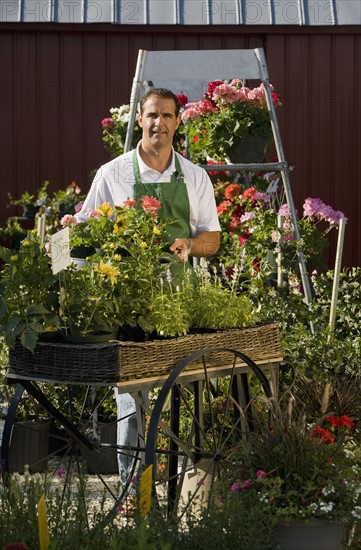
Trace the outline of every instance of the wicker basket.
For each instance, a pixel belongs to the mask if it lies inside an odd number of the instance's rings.
[[[242,329],[232,329],[202,334],[198,333],[181,337],[143,343],[133,342],[122,342],[120,352],[120,370],[121,380],[127,380],[160,376],[169,374],[180,361],[196,350],[205,348],[215,350],[207,358],[207,366],[228,364],[230,356],[224,349],[238,350],[248,356],[255,361],[275,358],[281,356],[280,328],[278,323],[269,323],[263,325]],[[202,359],[191,363],[187,368],[191,370],[202,364]]]
[[[39,342],[35,349],[34,355],[19,343],[9,352],[10,372],[20,376],[28,377],[38,380],[81,383],[109,384],[127,380],[138,379],[168,375],[180,361],[195,351],[204,348],[214,350],[207,358],[207,365],[223,365],[229,362],[230,354],[223,350],[228,349],[241,351],[255,361],[275,358],[281,356],[280,329],[276,322],[245,329],[233,329],[202,334],[198,333],[181,337],[152,341],[143,343],[135,342],[111,342],[99,344],[76,345],[72,344]],[[191,362],[188,368],[194,369],[201,365],[201,360]]]
[[[9,351],[9,372],[19,376],[30,377],[36,380],[45,380],[61,382],[88,383],[103,384],[116,382],[119,378],[120,349],[118,343],[88,344],[83,345],[43,342],[38,343],[33,354],[18,342],[15,347]]]

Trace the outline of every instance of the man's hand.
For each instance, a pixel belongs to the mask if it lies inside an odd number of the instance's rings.
[[[177,238],[174,242],[169,248],[171,252],[178,256],[180,261],[183,262],[187,262],[189,258],[191,247],[192,240],[188,238]]]

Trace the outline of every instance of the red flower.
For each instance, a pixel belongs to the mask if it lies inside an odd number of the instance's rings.
[[[342,426],[351,429],[353,428],[354,424],[353,420],[349,417],[345,415],[338,417],[334,416],[330,416],[326,417],[325,421],[329,423],[333,426],[335,427]]]
[[[229,184],[225,190],[224,195],[226,199],[231,199],[236,197],[240,195],[241,188],[240,185],[236,184]]]
[[[219,215],[221,215],[227,212],[232,204],[229,200],[225,200],[227,201],[222,201],[217,207],[217,211]]]
[[[184,106],[189,102],[188,99],[188,97],[184,94],[180,93],[182,94],[178,94],[177,97],[181,104]]]
[[[342,426],[352,429],[354,427],[354,423],[352,419],[349,417],[345,415],[339,417],[339,425]]]
[[[132,199],[127,199],[129,200],[124,201],[123,205],[127,207],[132,207],[136,205],[136,200]]]
[[[214,80],[216,81],[209,82],[208,85],[207,92],[211,95],[216,87],[224,83],[223,80]]]
[[[255,271],[259,272],[260,270],[261,262],[260,258],[255,258],[252,262],[252,266]]]
[[[324,429],[320,426],[317,425],[314,429],[311,436],[312,439],[319,439],[321,443],[322,442],[325,442],[333,444],[335,440],[334,439],[331,434],[329,430]]]
[[[200,138],[199,137],[197,134],[195,137],[194,135],[193,141],[194,143],[198,142]]]
[[[245,245],[247,240],[251,234],[252,233],[245,231],[247,232],[243,232],[240,236],[239,234],[239,243],[243,246]]]

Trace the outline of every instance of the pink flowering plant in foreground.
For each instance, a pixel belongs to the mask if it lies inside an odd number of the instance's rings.
[[[229,150],[238,140],[248,135],[264,137],[271,142],[272,133],[263,84],[258,87],[251,89],[243,85],[243,81],[235,80],[228,84],[221,80],[209,82],[206,92],[198,102],[188,103],[183,114],[184,127],[189,139],[189,147],[192,160],[205,165],[207,156],[216,161],[225,161]],[[280,97],[271,86],[273,102],[276,107],[281,105]]]

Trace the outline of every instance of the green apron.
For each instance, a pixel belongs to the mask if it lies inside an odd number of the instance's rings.
[[[146,195],[158,199],[161,203],[161,208],[159,212],[159,216],[162,220],[171,219],[176,221],[167,227],[169,238],[167,242],[168,246],[172,244],[176,238],[191,238],[190,217],[190,207],[188,193],[178,158],[175,154],[175,163],[176,173],[173,173],[170,182],[152,183],[143,183],[141,179],[136,149],[133,154],[133,167],[135,179],[134,192],[134,199],[139,203],[142,196]]]

